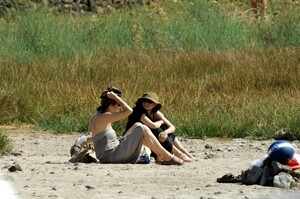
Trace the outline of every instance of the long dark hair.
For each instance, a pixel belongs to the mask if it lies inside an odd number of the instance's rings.
[[[126,131],[137,122],[140,122],[141,117],[144,113],[145,114],[150,118],[150,117],[147,113],[142,104],[143,103],[143,99],[138,99],[136,103],[135,102],[135,107],[133,107],[133,111],[131,115],[129,115],[128,120],[126,126]],[[151,113],[157,112],[158,110],[155,106],[151,111]]]
[[[140,122],[140,119],[142,115],[146,112],[142,105],[142,102],[139,100],[135,103],[135,107],[133,107],[133,112],[129,115],[128,120],[126,126],[126,130],[123,134],[137,122]]]
[[[108,87],[105,91],[101,93],[100,98],[101,100],[100,105],[97,109],[98,112],[103,113],[105,112],[107,108],[111,105],[116,105],[117,103],[116,101],[107,97],[107,93],[112,91],[118,95],[120,97],[122,97],[122,93],[121,90],[115,87]]]
[[[136,107],[136,111],[142,113],[142,114],[146,113],[146,111],[143,106],[142,104],[145,99],[141,98],[140,99],[139,98],[135,104],[137,105],[133,108],[133,111]],[[155,113],[156,112],[161,108],[157,106],[155,107],[151,110],[151,113]]]
[[[117,104],[115,100],[108,98],[104,98],[106,99],[101,99],[101,104],[97,109],[98,112],[103,113],[105,112],[107,108],[111,105],[113,105]]]

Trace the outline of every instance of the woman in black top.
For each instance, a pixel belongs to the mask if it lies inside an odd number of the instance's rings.
[[[152,92],[145,92],[142,97],[137,100],[136,105],[133,109],[133,113],[129,116],[128,121],[126,126],[126,130],[130,128],[134,123],[139,122],[143,123],[150,128],[152,132],[166,150],[185,161],[186,162],[190,162],[194,160],[193,156],[185,150],[176,136],[175,129],[174,125],[160,112],[161,105],[158,100],[158,96]],[[157,158],[155,153],[152,152],[153,158]]]

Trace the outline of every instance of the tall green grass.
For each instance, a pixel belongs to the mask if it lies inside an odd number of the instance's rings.
[[[4,133],[0,132],[0,155],[4,153],[6,153],[11,152],[12,148],[11,142],[8,138],[7,135],[3,134]]]
[[[169,7],[164,7],[154,6],[150,8],[138,8],[135,10],[124,11],[121,13],[113,13],[100,18],[74,17],[67,15],[56,16],[44,10],[18,12],[6,21],[2,22],[0,39],[1,43],[0,52],[1,59],[13,59],[22,62],[31,62],[32,60],[53,58],[64,59],[69,59],[75,56],[84,57],[90,56],[100,51],[107,53],[113,53],[119,51],[119,49],[146,48],[152,48],[158,50],[163,48],[172,49],[195,49],[214,50],[232,47],[245,46],[252,43],[253,38],[242,26],[238,21],[227,18],[215,8],[211,8],[204,3],[196,1],[193,5],[188,4],[184,7],[179,6],[175,12],[169,4]],[[218,32],[222,34],[215,34]]]
[[[299,138],[299,127],[300,119],[298,115],[300,105],[299,54],[299,16],[287,11],[269,20],[246,23],[238,18],[233,17],[217,7],[204,1],[195,1],[174,3],[167,1],[161,5],[156,4],[134,9],[124,10],[100,17],[61,15],[56,16],[44,10],[19,12],[0,22],[0,94],[0,124],[30,123],[41,129],[56,132],[87,131],[89,117],[98,105],[100,92],[108,86],[117,86],[123,90],[125,99],[131,106],[146,91],[154,91],[159,95],[163,104],[162,110],[176,126],[179,135],[191,137],[271,137],[272,133],[282,128],[292,132]],[[118,131],[122,133],[126,120],[115,124]]]
[[[35,60],[55,58],[61,60],[67,60],[76,57],[90,57],[100,52],[107,53],[116,53],[120,50],[139,49],[154,49],[158,51],[163,49],[184,50],[184,51],[194,49],[213,51],[227,49],[238,49],[256,46],[286,46],[297,47],[300,43],[299,35],[300,31],[299,23],[300,17],[296,14],[299,8],[291,6],[279,15],[275,15],[271,20],[259,21],[255,24],[242,23],[237,18],[229,17],[224,10],[219,9],[212,5],[202,1],[192,1],[188,3],[171,3],[167,1],[164,6],[154,4],[149,6],[128,10],[124,10],[100,17],[74,16],[68,14],[56,15],[44,9],[32,10],[21,10],[2,20],[0,28],[1,33],[0,38],[0,60],[13,60],[23,63],[31,63]]]

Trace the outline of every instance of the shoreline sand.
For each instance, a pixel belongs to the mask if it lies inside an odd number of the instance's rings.
[[[282,189],[274,187],[265,187],[257,185],[248,186],[237,183],[217,183],[216,179],[230,172],[236,175],[240,175],[242,170],[246,170],[252,160],[262,157],[273,140],[223,139],[186,139],[180,138],[185,148],[197,157],[197,161],[192,163],[186,163],[182,166],[164,166],[153,163],[147,164],[122,164],[70,163],[70,147],[81,134],[77,133],[58,135],[42,132],[35,132],[24,130],[2,130],[12,141],[14,149],[12,154],[0,156],[0,175],[5,176],[12,183],[19,199],[47,198],[146,198],[153,199],[168,198],[235,199],[249,199],[300,198],[300,189]],[[7,169],[14,164],[20,165],[22,171],[11,172]],[[293,141],[297,152],[300,146],[298,141]],[[212,148],[208,148],[204,146],[209,144]]]

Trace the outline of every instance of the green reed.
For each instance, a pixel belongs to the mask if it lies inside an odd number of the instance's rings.
[[[197,48],[207,50],[243,46],[247,45],[252,38],[237,20],[227,18],[215,8],[212,8],[203,3],[198,2],[193,5],[187,4],[187,7],[179,7],[177,13],[170,7],[151,6],[150,8],[139,8],[132,10],[126,10],[99,17],[77,17],[66,14],[57,16],[42,9],[37,11],[21,11],[3,21],[0,28],[1,32],[0,41],[1,41],[0,54],[1,59],[11,59],[26,63],[38,59],[58,58],[59,59],[69,59],[75,56],[80,57],[85,57],[93,55],[100,51],[104,51],[104,53],[117,53],[120,49],[143,48],[152,48],[159,50],[163,48],[178,49],[190,49]],[[223,34],[216,34],[219,32]]]
[[[0,21],[0,76],[0,124],[30,123],[41,129],[56,132],[88,131],[88,119],[98,105],[100,92],[108,86],[117,86],[123,90],[125,99],[131,106],[146,91],[154,91],[159,95],[163,104],[162,110],[177,127],[179,135],[191,137],[271,137],[273,132],[284,128],[299,137],[299,69],[299,38],[296,34],[299,30],[296,22],[287,18],[283,14],[269,21],[257,21],[257,23],[246,23],[225,13],[215,6],[199,1],[192,1],[193,4],[174,3],[166,2],[163,6],[155,4],[141,8],[124,10],[100,17],[61,15],[56,16],[44,10],[15,13],[11,18]],[[117,130],[122,133],[126,120],[116,123]],[[293,19],[298,19],[296,15],[291,13]]]
[[[3,153],[7,153],[11,152],[12,148],[12,146],[11,142],[6,134],[5,134],[1,132],[0,133],[0,156]]]

